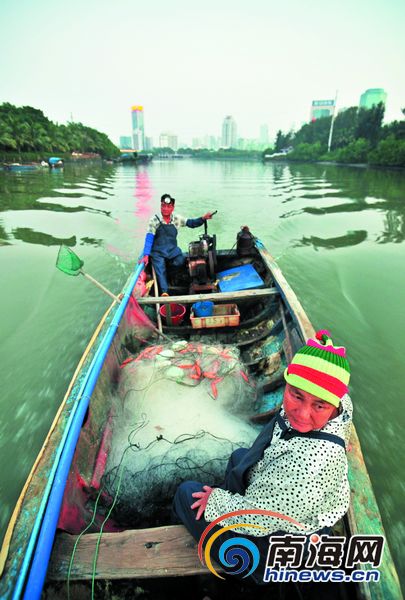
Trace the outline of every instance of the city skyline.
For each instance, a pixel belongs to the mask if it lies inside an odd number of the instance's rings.
[[[191,142],[187,140],[179,140],[177,134],[170,132],[162,132],[159,136],[159,143],[157,147],[169,147],[175,150],[182,147],[215,149],[228,148],[251,149],[264,149],[273,145],[274,141],[270,138],[268,124],[261,124],[259,128],[259,136],[252,138],[242,138],[237,135],[237,123],[231,114],[223,118],[221,135],[217,136],[205,134],[201,137],[192,137]],[[334,99],[320,100],[313,100],[311,103],[309,120],[304,122],[313,121],[323,117],[336,116],[337,112],[348,109],[344,106],[336,111],[337,103],[337,93]],[[387,92],[381,88],[369,88],[362,93],[356,106],[360,108],[369,108],[381,102],[386,106]],[[119,145],[120,149],[135,147],[129,144],[130,137],[121,135]],[[153,148],[152,138],[144,138],[149,140],[148,147],[144,144],[143,149],[149,150]],[[132,107],[132,111],[137,108],[143,107]]]
[[[135,102],[146,109],[145,133],[156,142],[163,131],[175,132],[180,142],[219,134],[224,116],[232,114],[238,125],[238,135],[244,138],[256,138],[261,124],[268,123],[270,141],[274,140],[277,130],[297,129],[308,120],[308,108],[313,99],[333,98],[339,89],[337,109],[358,105],[360,95],[369,88],[382,88],[387,92],[386,121],[402,118],[401,108],[405,106],[405,79],[402,75],[405,46],[402,24],[405,20],[405,2],[393,0],[387,5],[383,0],[329,3],[314,0],[310,7],[296,0],[281,3],[254,0],[248,5],[240,0],[208,1],[201,5],[192,5],[184,0],[175,0],[169,5],[159,0],[152,5],[136,6],[129,0],[113,5],[106,0],[70,1],[68,11],[58,4],[50,10],[45,0],[15,2],[3,0],[0,7],[0,45],[4,56],[10,56],[2,63],[0,101],[22,106],[29,105],[42,110],[53,122],[64,123],[72,119],[104,132],[117,144],[121,135],[129,135],[128,108]]]

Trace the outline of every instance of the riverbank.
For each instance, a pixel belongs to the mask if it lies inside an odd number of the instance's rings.
[[[312,165],[331,166],[346,167],[362,169],[377,169],[382,170],[397,171],[401,172],[405,171],[405,166],[386,165],[382,165],[366,163],[347,163],[335,161],[315,160],[301,160],[288,158],[288,156],[283,157],[279,156],[276,158],[263,160],[264,163],[272,163],[276,164],[278,163],[285,164],[287,163],[292,165],[297,164],[297,165],[302,164]]]
[[[43,161],[47,162],[50,157],[58,156],[60,158],[66,163],[73,162],[71,163],[94,161],[100,162],[104,159],[97,153],[57,152],[8,152],[4,151],[0,153],[0,163],[5,164],[17,163],[24,164],[35,163],[39,164]]]

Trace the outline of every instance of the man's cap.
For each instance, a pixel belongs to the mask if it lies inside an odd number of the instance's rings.
[[[163,194],[161,198],[161,203],[168,204],[175,204],[175,199],[173,198],[168,194]]]
[[[306,344],[294,356],[284,373],[285,380],[292,386],[312,394],[338,408],[341,399],[348,391],[348,385],[350,377],[350,367],[346,355],[345,347],[337,347],[333,345],[330,333],[326,330],[321,330],[316,333],[316,340],[309,339]]]

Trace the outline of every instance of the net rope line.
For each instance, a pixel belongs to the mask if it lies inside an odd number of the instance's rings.
[[[142,415],[143,421],[131,431],[128,437],[129,444],[123,452],[119,464],[112,468],[103,478],[108,478],[111,474],[113,478],[112,486],[118,478],[118,483],[113,500],[99,529],[93,560],[92,573],[92,598],[94,598],[94,586],[99,550],[104,527],[111,515],[116,505],[118,498],[121,486],[125,463],[125,457],[129,450],[136,451],[146,450],[157,443],[163,440],[173,445],[180,444],[195,439],[201,438],[208,434],[214,438],[220,440],[225,441],[236,447],[241,447],[227,438],[222,438],[204,430],[199,431],[195,434],[184,433],[177,436],[174,440],[170,440],[161,435],[159,435],[145,446],[141,448],[132,438],[138,432],[148,424],[146,415]],[[99,500],[106,489],[102,486],[99,491],[96,498],[91,519],[87,525],[76,538],[72,551],[69,563],[67,578],[67,594],[69,600],[70,598],[70,582],[74,559],[77,548],[83,535],[95,524]],[[194,463],[192,468],[188,466],[190,470],[198,468],[201,473],[212,477],[212,471],[205,470],[205,466],[216,461],[223,462],[227,462],[228,458],[212,458],[201,465],[188,457],[179,457],[176,461],[172,461],[167,463],[161,463],[152,467],[147,467],[134,473],[133,478],[144,472],[159,469],[166,466],[170,466],[184,460]]]

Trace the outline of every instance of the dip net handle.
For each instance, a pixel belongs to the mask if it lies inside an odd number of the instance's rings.
[[[99,282],[87,273],[85,273],[81,268],[79,272],[83,275],[90,281],[100,289],[112,298],[117,302],[120,303],[121,301],[120,299],[104,286]]]

